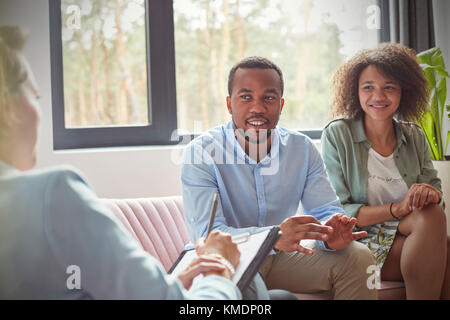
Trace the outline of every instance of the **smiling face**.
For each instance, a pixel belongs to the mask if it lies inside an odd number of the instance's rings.
[[[399,84],[395,81],[388,78],[373,65],[370,65],[361,72],[358,88],[360,105],[364,111],[366,121],[391,121],[400,104],[402,90]]]
[[[271,131],[277,124],[284,104],[284,100],[281,96],[281,86],[280,77],[274,69],[240,68],[235,72],[231,93],[227,100],[227,108],[232,117],[235,128],[248,142],[257,144],[265,141],[271,135]]]

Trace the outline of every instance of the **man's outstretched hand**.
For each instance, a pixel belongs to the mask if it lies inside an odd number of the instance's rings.
[[[329,235],[333,231],[331,227],[322,225],[317,219],[312,216],[306,215],[302,215],[300,216],[296,216],[290,217],[284,220],[280,227],[282,235],[276,244],[275,249],[281,250],[287,252],[297,251],[309,255],[313,255],[313,250],[304,247],[300,245],[300,241],[306,239],[320,240],[327,241]]]
[[[333,232],[328,235],[328,239],[326,242],[328,247],[335,250],[345,249],[353,240],[357,240],[363,238],[367,236],[367,232],[363,231],[359,232],[352,232],[353,229],[357,222],[357,218],[349,218],[343,214],[334,214],[324,225],[332,228]]]

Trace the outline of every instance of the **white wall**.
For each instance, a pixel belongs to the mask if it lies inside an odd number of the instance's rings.
[[[100,197],[137,197],[160,196],[181,194],[180,165],[172,157],[179,158],[181,147],[152,147],[92,149],[54,152],[52,137],[50,60],[49,25],[49,15],[48,0],[0,0],[0,23],[15,24],[24,26],[30,30],[30,37],[25,49],[25,53],[35,73],[41,92],[42,118],[38,151],[38,167],[62,164],[70,164],[80,169]],[[450,43],[449,38],[450,24],[447,20],[450,13],[450,0],[434,0],[435,18],[437,42],[445,54],[447,66],[450,70]],[[450,80],[448,86],[450,102]]]
[[[435,27],[436,39],[436,46],[440,47],[443,53],[447,70],[450,71],[450,24],[449,20],[450,12],[450,1],[446,0],[433,0],[433,14]],[[443,125],[443,136],[446,137],[449,129],[450,131],[450,125],[449,121],[445,121]],[[447,104],[450,104],[450,79],[447,79]],[[450,156],[450,147],[446,154]],[[445,137],[444,140],[445,143]]]
[[[180,153],[182,147],[151,147],[74,150],[67,152],[61,151],[53,152],[52,129],[50,59],[49,26],[49,9],[48,0],[0,0],[0,24],[7,24],[22,25],[30,31],[30,36],[24,53],[28,59],[35,74],[40,89],[42,112],[42,116],[38,149],[38,167],[43,167],[61,164],[70,164],[80,169],[100,197],[139,197],[181,195],[180,166],[171,159],[174,152],[175,159]]]

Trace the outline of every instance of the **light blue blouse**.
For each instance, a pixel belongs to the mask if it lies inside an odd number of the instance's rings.
[[[241,299],[241,294],[236,286],[229,280],[216,276],[209,276],[195,282],[190,290],[186,291],[179,280],[167,275],[162,266],[157,260],[141,249],[133,238],[119,223],[111,212],[101,204],[96,196],[81,176],[76,171],[69,167],[20,172],[0,160],[0,299]],[[81,285],[81,289],[73,288],[78,278]]]

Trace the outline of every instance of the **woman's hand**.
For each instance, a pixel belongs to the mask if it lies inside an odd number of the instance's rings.
[[[237,244],[232,241],[231,235],[216,230],[210,233],[207,239],[201,238],[197,241],[196,251],[199,256],[203,255],[214,254],[218,254],[230,262],[235,269],[238,265],[240,260],[240,253]]]
[[[392,208],[394,215],[399,218],[407,215],[416,209],[422,209],[426,206],[430,204],[436,204],[440,201],[441,197],[441,193],[436,189],[430,185],[426,184],[413,184],[409,190],[403,201],[399,203],[395,203]]]
[[[177,276],[187,290],[191,287],[194,278],[201,274],[205,276],[212,275],[217,275],[231,279],[232,274],[227,266],[222,261],[222,257],[230,262],[235,269],[239,263],[240,257],[240,253],[238,249],[237,244],[232,241],[231,235],[223,233],[219,231],[212,231],[207,239],[201,238],[197,241],[196,250],[198,257],[192,261],[186,269]]]
[[[421,209],[426,206],[430,204],[436,204],[440,201],[441,193],[436,189],[430,185],[426,184],[415,184],[410,188],[414,188],[414,192],[410,198],[410,205],[412,210],[417,209]]]
[[[201,274],[207,273],[211,274],[214,273],[229,278],[229,272],[227,269],[217,258],[205,255],[200,256],[193,260],[187,268],[177,276],[182,283],[186,290],[189,290],[192,284],[194,278]]]

